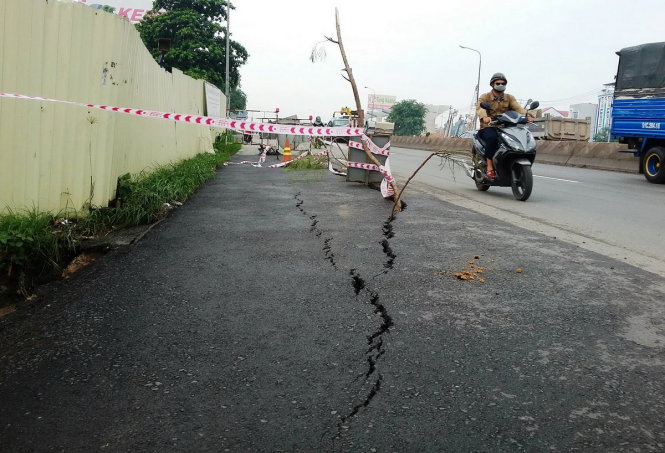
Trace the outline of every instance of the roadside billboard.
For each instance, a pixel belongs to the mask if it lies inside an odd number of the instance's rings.
[[[103,9],[112,12],[117,15],[126,18],[133,23],[137,23],[141,21],[146,14],[152,7],[153,0],[77,0],[80,2],[96,9]]]
[[[213,85],[207,82],[204,82],[205,95],[206,101],[206,112],[207,116],[216,117],[226,117],[226,98],[220,89]]]
[[[368,108],[374,110],[387,110],[391,108],[396,102],[396,96],[379,94],[370,94],[369,97]]]

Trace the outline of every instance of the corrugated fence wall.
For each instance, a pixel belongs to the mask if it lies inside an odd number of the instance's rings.
[[[0,211],[35,207],[43,211],[80,210],[88,205],[105,205],[114,197],[118,177],[128,172],[134,174],[160,164],[183,159],[204,151],[211,151],[215,129],[154,119],[139,118],[64,104],[0,98]],[[201,115],[206,113],[203,82],[189,77],[176,70],[169,73],[160,68],[146,49],[133,25],[118,16],[91,8],[82,4],[40,0],[0,0],[0,91],[94,104],[102,104]]]

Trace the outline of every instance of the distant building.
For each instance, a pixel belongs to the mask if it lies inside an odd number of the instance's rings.
[[[427,104],[426,107],[427,112],[424,119],[425,123],[425,133],[433,133],[437,131],[436,120],[440,115],[447,113],[443,119],[442,124],[447,117],[448,121],[447,123],[441,125],[440,129],[442,128],[447,129],[450,123],[453,112],[450,105],[431,105]]]
[[[611,110],[614,91],[614,83],[603,84],[605,85],[601,93],[598,97],[598,108],[592,133],[592,137],[605,128],[609,129],[611,126]]]
[[[595,122],[598,109],[598,105],[593,103],[581,103],[579,104],[574,104],[570,106],[571,117],[574,119],[590,119],[591,124]]]
[[[554,118],[569,118],[569,112],[561,110],[556,109],[552,107],[544,107],[542,110],[542,115],[543,117],[547,115]]]
[[[461,134],[465,132],[465,122],[466,118],[464,116],[460,115],[456,122],[452,125],[450,135],[452,137],[457,137],[461,135]]]

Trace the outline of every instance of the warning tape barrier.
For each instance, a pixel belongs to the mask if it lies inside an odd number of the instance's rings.
[[[235,165],[243,165],[248,164],[253,166],[254,167],[261,167],[261,163],[265,163],[267,152],[268,151],[263,151],[259,157],[259,160],[256,162],[250,161],[232,162],[228,161],[223,164],[224,166]]]
[[[217,128],[229,129],[240,132],[260,132],[285,135],[317,136],[322,137],[345,136],[350,137],[363,135],[363,128],[338,127],[326,128],[292,125],[284,125],[269,123],[262,123],[242,121],[225,118],[212,117],[164,112],[149,110],[120,107],[97,104],[90,104],[46,98],[42,97],[0,92],[0,98],[7,98],[45,102],[60,103],[136,116],[159,119],[169,120],[191,124],[204,125]]]
[[[268,168],[278,168],[286,166],[305,157],[311,153],[308,151],[307,151],[290,161],[284,162],[282,162],[278,164],[269,165]],[[327,150],[325,150],[321,152],[316,154],[311,154],[313,158],[314,157],[317,157],[329,154]]]
[[[363,134],[360,138],[363,143],[367,146],[371,153],[376,154],[388,156],[390,155],[390,151],[388,149],[390,146],[390,141],[382,147],[379,147],[375,144],[372,141],[368,136]],[[359,142],[349,141],[348,146],[355,149],[364,150],[363,144]]]
[[[355,162],[348,162],[347,167],[363,169],[364,170],[376,171],[380,172],[389,183],[394,181],[394,179],[390,173],[389,169],[384,166],[378,166],[374,164],[363,163]]]
[[[389,142],[383,147],[377,147],[364,133],[362,128],[337,127],[327,128],[250,122],[214,117],[191,115],[121,107],[98,104],[89,104],[41,97],[10,93],[0,92],[0,98],[6,98],[65,104],[129,115],[194,124],[243,132],[262,132],[283,135],[295,135],[325,137],[343,136],[353,137],[358,135],[372,153],[389,156]],[[394,181],[388,165],[384,166],[354,162],[348,162],[346,166],[368,170],[378,171],[385,177],[382,183],[382,193],[386,196],[383,187],[387,186],[392,193],[389,183]],[[307,152],[290,161],[268,166],[268,168],[277,168],[285,166],[310,154]],[[261,167],[261,163],[265,162],[265,155],[262,154],[258,162],[242,161],[237,164],[249,164],[255,167]],[[351,141],[348,146],[359,149],[364,149],[361,143]],[[319,156],[327,154],[327,150],[313,156]],[[225,165],[233,164],[228,161]]]

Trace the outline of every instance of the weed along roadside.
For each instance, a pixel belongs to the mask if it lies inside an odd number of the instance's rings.
[[[118,179],[116,198],[106,207],[93,207],[86,213],[42,212],[35,208],[22,211],[6,210],[0,214],[0,317],[14,311],[15,305],[25,301],[32,302],[35,298],[33,291],[37,285],[60,277],[67,278],[75,271],[87,265],[113,246],[132,242],[154,224],[168,215],[173,208],[185,202],[193,193],[214,175],[217,169],[242,147],[220,135],[214,143],[215,153],[203,153],[189,159],[156,167],[134,175],[126,174]]]

